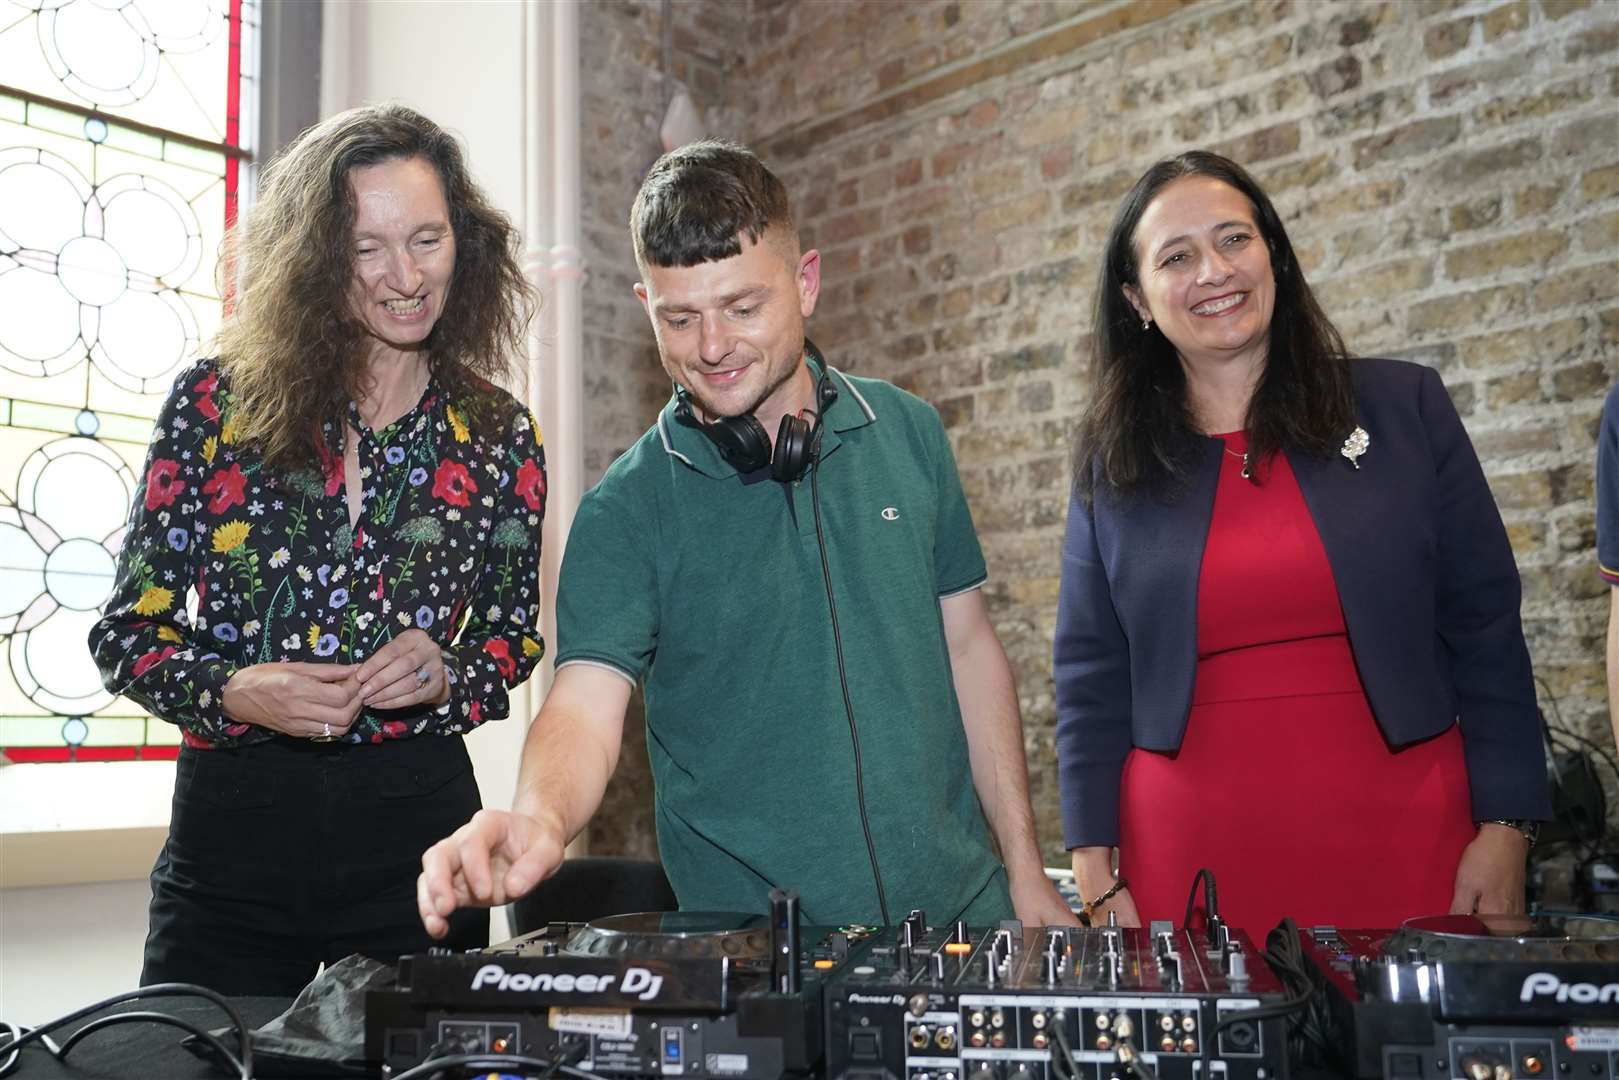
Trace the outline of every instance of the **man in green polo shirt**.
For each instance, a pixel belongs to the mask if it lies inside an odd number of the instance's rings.
[[[557,678],[528,734],[513,812],[487,811],[427,852],[418,893],[424,924],[438,936],[455,906],[507,902],[555,871],[567,842],[587,825],[615,768],[630,691],[643,683],[660,852],[682,908],[762,912],[771,887],[795,888],[809,923],[894,922],[913,909],[981,925],[1014,915],[1033,925],[1076,921],[1045,876],[1035,841],[1014,679],[981,598],[986,569],[938,413],[918,399],[878,380],[850,377],[827,363],[804,337],[821,285],[819,252],[802,252],[783,186],[749,151],[703,142],[665,155],[645,179],[630,218],[642,282],[636,285],[676,392],[655,423],[580,503],[559,581]]]

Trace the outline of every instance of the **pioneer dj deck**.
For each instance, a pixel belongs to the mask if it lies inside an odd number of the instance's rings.
[[[587,924],[558,924],[499,946],[458,955],[447,950],[401,958],[398,989],[367,995],[366,1055],[389,1075],[448,1054],[523,1055],[542,1064],[502,1068],[501,1075],[550,1076],[547,1062],[608,1079],[772,1080],[814,1076],[843,1080],[1286,1080],[1299,1063],[1289,1060],[1288,1025],[1311,1007],[1299,1035],[1323,1046],[1347,1076],[1427,1080],[1619,1080],[1619,924],[1599,919],[1515,920],[1444,917],[1410,922],[1397,931],[1314,928],[1300,935],[1305,960],[1325,976],[1325,993],[1293,999],[1247,936],[1215,921],[1207,932],[1157,923],[1146,929],[930,925],[919,910],[894,927],[799,927],[794,895],[778,892],[768,915],[673,913],[613,916]],[[1296,983],[1297,957],[1274,957]]]
[[[1541,1077],[1619,1080],[1619,923],[1595,918],[1555,918],[1448,916],[1410,921],[1396,932],[1318,927],[1301,934],[1305,954],[1326,976],[1354,1075],[1414,1080],[1534,1080]]]
[[[459,954],[446,952],[401,958],[399,990],[369,994],[366,1009],[367,1058],[384,1064],[384,1076],[446,1054],[522,1055],[568,1062],[592,1074],[614,1077],[680,1076],[701,1080],[764,1080],[809,1073],[821,1060],[821,976],[847,956],[850,936],[829,930],[799,930],[795,900],[788,896],[771,916],[677,912],[614,916],[586,924],[559,924],[489,949]]]
[[[368,996],[366,1055],[392,1073],[447,1054],[521,1055],[568,1062],[592,1074],[610,1077],[688,1077],[694,1080],[770,1080],[809,1073],[848,1080],[1105,1080],[1152,1068],[1163,1080],[1270,1080],[1287,1076],[1282,1018],[1247,1019],[1245,1012],[1282,1000],[1279,984],[1242,934],[1106,928],[931,927],[919,910],[897,927],[799,928],[790,896],[769,917],[680,913],[615,916],[584,925],[560,924],[487,950],[402,957],[399,989]]]

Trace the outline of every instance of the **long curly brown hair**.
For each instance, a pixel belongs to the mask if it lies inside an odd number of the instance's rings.
[[[479,413],[490,383],[508,382],[520,373],[528,324],[537,305],[537,294],[521,272],[519,232],[472,179],[456,139],[419,112],[393,103],[347,110],[303,132],[268,165],[261,176],[256,201],[234,239],[234,255],[242,267],[233,312],[216,337],[220,365],[229,381],[236,439],[255,445],[267,465],[279,471],[304,467],[316,461],[324,424],[342,424],[349,402],[360,398],[365,377],[365,331],[348,300],[353,273],[356,207],[349,176],[353,168],[418,157],[435,167],[443,188],[456,244],[456,260],[447,305],[427,339],[428,358],[440,389],[472,412]]]

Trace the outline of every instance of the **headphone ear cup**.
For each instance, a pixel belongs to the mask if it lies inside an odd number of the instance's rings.
[[[793,481],[801,477],[809,463],[813,426],[811,422],[789,413],[782,417],[771,462],[773,479],[784,482]]]
[[[723,458],[741,473],[750,473],[772,462],[770,440],[762,425],[751,414],[733,417],[721,417],[709,423],[698,423],[697,427],[718,447]]]

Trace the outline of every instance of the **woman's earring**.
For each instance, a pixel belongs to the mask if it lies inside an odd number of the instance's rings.
[[[1149,330],[1151,325],[1151,319],[1144,319],[1142,325],[1143,332]]]

